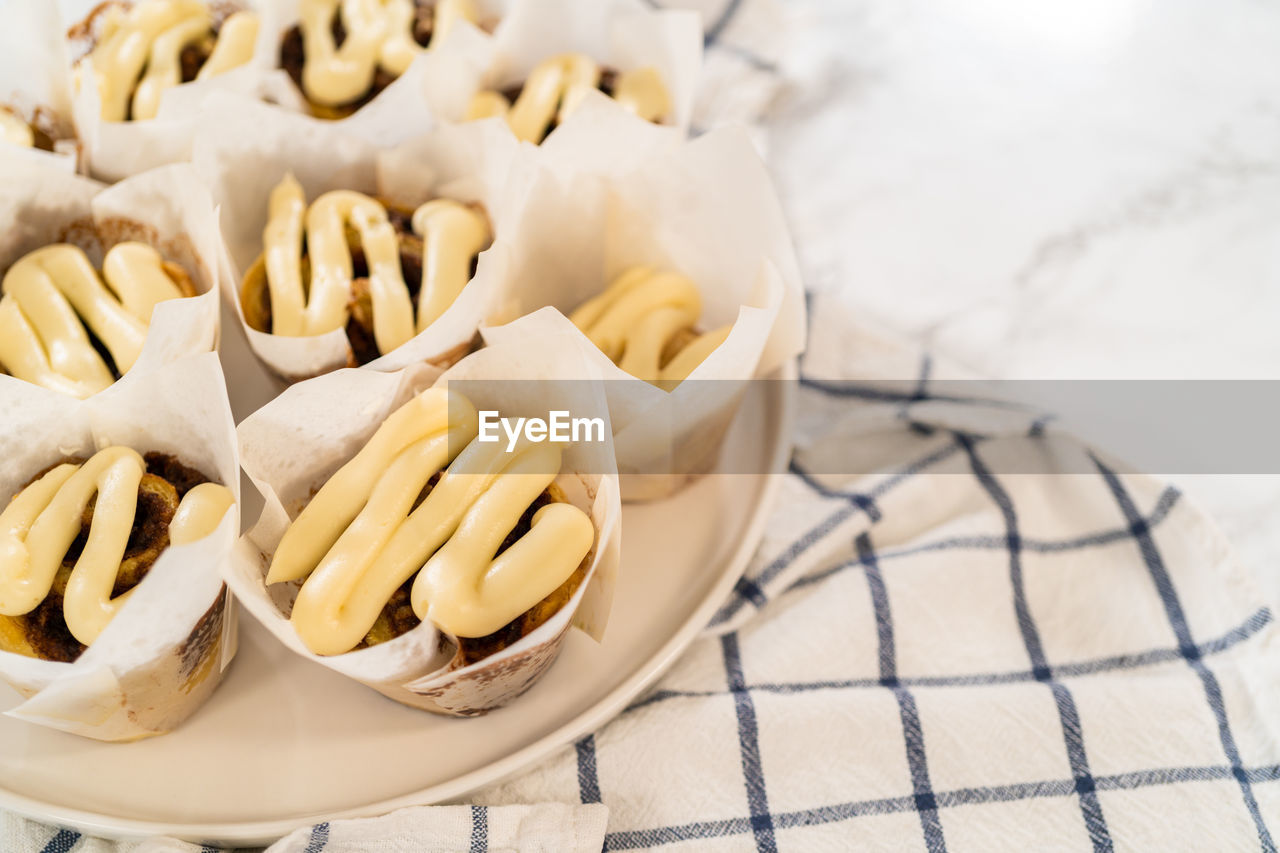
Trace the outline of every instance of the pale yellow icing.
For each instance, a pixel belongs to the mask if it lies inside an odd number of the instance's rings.
[[[248,64],[252,58],[259,30],[260,20],[258,15],[247,11],[242,11],[230,15],[223,23],[218,32],[218,38],[211,53],[196,75],[196,80],[205,80]]]
[[[417,332],[423,331],[452,305],[471,277],[471,262],[488,244],[491,237],[487,218],[475,209],[451,200],[437,199],[421,205],[412,216],[412,228],[423,240],[423,272],[418,301]]]
[[[25,121],[6,108],[0,106],[0,140],[21,147],[33,147],[35,143],[33,130]]]
[[[19,493],[0,514],[0,615],[20,616],[36,608],[48,595],[57,572],[81,529],[83,514],[96,494],[88,539],[71,572],[64,594],[63,613],[69,631],[81,644],[90,645],[124,605],[133,590],[113,598],[112,593],[134,525],[139,485],[147,466],[137,451],[123,447],[101,449],[82,465],[68,463],[57,466]],[[169,525],[170,538],[176,545],[193,542],[211,533],[234,501],[229,489],[213,484],[203,484],[186,493]]]
[[[338,654],[351,650],[369,630],[394,591],[417,572],[411,599],[417,615],[456,637],[489,635],[554,591],[579,565],[594,541],[594,527],[584,512],[563,502],[544,507],[534,516],[533,529],[495,559],[496,552],[528,507],[553,481],[561,465],[558,446],[521,444],[508,454],[503,444],[473,441],[478,432],[478,413],[463,396],[440,389],[429,389],[406,403],[382,424],[362,450],[322,487],[282,538],[267,576],[267,583],[304,579],[290,618],[301,640],[316,654]],[[457,455],[419,507],[412,506],[429,480]]]
[[[302,0],[299,25],[303,38],[304,60],[302,74],[303,90],[313,103],[334,107],[357,101],[372,88],[376,71],[380,67],[393,76],[400,76],[423,50],[413,39],[414,0]],[[432,41],[442,38],[460,20],[477,21],[474,0],[440,0],[434,11]],[[340,47],[336,44],[332,30],[334,19],[339,13],[346,36]]]
[[[467,121],[504,115],[517,139],[539,143],[553,122],[562,123],[580,104],[586,93],[599,85],[602,68],[593,60],[584,54],[568,53],[549,58],[535,66],[512,105],[501,93],[484,89],[473,96],[466,117]],[[656,69],[645,68],[620,73],[616,76],[613,97],[628,110],[648,121],[660,121],[670,110],[669,95]]]
[[[155,118],[163,92],[181,83],[180,55],[185,47],[213,36],[212,14],[206,4],[197,0],[141,0],[125,12],[114,10],[104,20],[102,35],[90,58],[100,97],[102,118],[112,121]],[[258,25],[257,15],[242,11],[232,16],[225,22],[209,59],[197,76],[204,79],[246,63],[251,58]]]
[[[265,270],[272,307],[272,333],[287,336],[319,335],[343,327],[348,319],[353,280],[352,260],[345,229],[348,223],[357,231],[368,267],[375,337],[379,351],[387,354],[433,323],[453,302],[469,280],[471,262],[491,239],[487,219],[474,209],[454,201],[438,198],[419,207],[412,217],[413,230],[423,238],[423,272],[416,325],[411,297],[401,269],[398,238],[382,204],[367,195],[345,190],[332,191],[319,197],[307,208],[302,187],[290,174],[270,193],[268,222],[263,233]],[[309,288],[304,290],[301,259],[304,217],[310,273]]]
[[[69,244],[56,244],[29,253],[12,266],[0,285],[0,367],[18,378],[83,398],[109,387],[114,380],[110,370],[89,339],[85,326],[105,345],[121,375],[131,369],[141,352],[155,304],[184,295],[163,270],[163,260],[156,250],[142,243],[119,243],[106,253],[103,268],[105,285],[82,250]]]
[[[614,100],[633,113],[645,120],[655,122],[660,120],[670,112],[671,106],[669,94],[658,71],[652,68],[643,68],[621,73],[617,76],[613,93]]]
[[[605,292],[586,302],[573,312],[570,319],[592,342],[624,371],[668,390],[679,384],[715,349],[727,338],[732,326],[726,326],[699,336],[681,348],[665,366],[661,364],[662,355],[674,336],[695,326],[701,314],[701,299],[696,285],[686,277],[673,273],[659,273],[647,268],[638,267],[623,272]]]

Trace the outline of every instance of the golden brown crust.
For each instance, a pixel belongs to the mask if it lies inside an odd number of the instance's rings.
[[[144,578],[169,543],[168,526],[183,496],[194,486],[210,481],[207,477],[166,454],[148,453],[143,456],[148,468],[139,486],[138,502],[133,527],[112,593],[114,598],[136,587]],[[81,529],[58,570],[49,594],[35,609],[26,615],[10,617],[0,616],[0,650],[57,662],[73,662],[87,648],[71,635],[63,616],[63,597],[70,574],[86,543],[97,497],[91,499],[81,520]],[[27,481],[28,486],[54,466],[50,466]],[[83,463],[84,459],[68,459],[63,462]]]

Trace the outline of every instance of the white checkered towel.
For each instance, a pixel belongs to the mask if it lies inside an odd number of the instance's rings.
[[[1212,523],[1169,487],[1115,474],[1100,461],[1092,473],[1054,476],[1002,473],[992,461],[1011,448],[1035,456],[1045,429],[1035,420],[992,436],[967,426],[977,407],[929,398],[928,362],[849,327],[839,306],[819,304],[801,391],[800,443],[777,510],[756,560],[706,633],[656,687],[606,727],[523,776],[475,796],[474,805],[409,809],[385,818],[324,824],[293,834],[271,850],[294,851],[771,850],[1273,849],[1280,826],[1280,650],[1274,618]],[[769,20],[750,17],[763,0],[707,0],[712,88],[739,74],[745,111],[766,103],[774,59],[752,45]],[[173,841],[116,846],[8,817],[0,841],[13,851],[199,850]],[[841,477],[822,475],[829,457],[856,445],[871,456],[901,460],[882,474]],[[912,394],[884,400],[861,385],[826,380],[901,377],[921,372]]]

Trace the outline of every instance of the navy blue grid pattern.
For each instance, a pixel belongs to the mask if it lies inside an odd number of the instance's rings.
[[[750,691],[746,687],[737,635],[730,634],[722,637],[721,642],[729,689],[733,696],[737,720],[742,766],[750,815],[750,822],[758,850],[762,853],[776,853],[777,849],[772,819],[769,809],[759,745],[756,713]]]
[[[879,647],[880,677],[881,685],[892,690],[899,706],[907,758],[916,803],[927,848],[932,853],[942,853],[946,848],[936,800],[930,780],[923,731],[915,701],[908,688],[902,686],[898,680],[892,618],[887,590],[878,565],[869,534],[864,532],[857,537],[855,544],[858,560],[864,568],[875,617]]]
[[[1208,704],[1217,724],[1223,749],[1241,789],[1243,799],[1255,824],[1262,849],[1275,852],[1276,846],[1261,813],[1248,776],[1244,769],[1227,714],[1218,681],[1201,656],[1195,644],[1176,590],[1156,544],[1149,525],[1142,519],[1120,478],[1095,456],[1094,461],[1125,516],[1162,602],[1183,657],[1195,672],[1202,683]]]
[[[745,817],[609,832],[605,850],[645,849],[684,841],[752,835],[762,850],[760,828],[767,825],[769,844],[776,843],[776,833],[791,828],[843,822],[865,816],[916,812],[929,850],[946,849],[940,814],[958,806],[1040,799],[1075,799],[1094,850],[1113,848],[1099,793],[1222,780],[1236,780],[1263,850],[1276,849],[1252,789],[1280,781],[1280,765],[1249,767],[1243,765],[1209,661],[1250,640],[1275,622],[1270,610],[1262,606],[1223,635],[1195,642],[1152,535],[1179,503],[1180,493],[1171,487],[1162,490],[1150,512],[1143,516],[1117,476],[1099,462],[1099,469],[1122,509],[1125,525],[1057,540],[1023,538],[1013,500],[978,454],[985,436],[954,433],[954,444],[926,455],[863,493],[827,487],[793,460],[789,474],[819,496],[844,502],[741,583],[713,621],[712,628],[795,590],[818,584],[837,573],[860,569],[866,577],[876,623],[880,662],[880,678],[747,684],[731,672],[729,691],[737,706],[747,790],[755,794]],[[808,809],[759,813],[767,800],[757,747],[751,745],[754,714],[744,735],[743,709],[753,708],[752,694],[891,689],[899,707],[912,785],[912,795],[853,801]],[[937,676],[901,677],[896,668],[893,625],[882,564],[929,551],[1006,550],[1015,611],[1029,665],[1026,669]],[[1177,646],[1055,665],[1048,660],[1024,590],[1022,555],[1082,552],[1127,541],[1134,542],[1141,552],[1173,628]],[[915,687],[967,687],[1028,682],[1044,684],[1054,697],[1071,777],[1024,783],[935,790],[929,776],[925,737],[911,691]],[[1178,766],[1096,775],[1092,772],[1077,709],[1067,680],[1105,673],[1133,671],[1185,660],[1197,673],[1219,728],[1226,764],[1206,766]],[[967,457],[973,476],[1002,514],[1006,529],[1005,536],[954,536],[898,548],[874,549],[871,534],[882,515],[878,500],[912,477],[958,455]],[[773,588],[803,554],[825,543],[853,521],[864,527],[853,534],[855,557],[797,579],[782,588]],[[706,699],[725,691],[659,689],[629,706],[628,715],[667,701]],[[931,399],[927,391],[929,363],[925,361],[916,391],[898,398],[878,401],[898,406],[901,418],[910,424],[913,403]],[[802,380],[805,386],[819,393],[873,399],[878,392],[842,383]],[[737,630],[723,635],[719,641],[741,671]],[[1041,436],[1052,417],[1030,417],[1027,436]],[[593,744],[590,765],[594,774],[596,757]]]
[[[63,829],[57,831],[55,834],[43,848],[42,853],[67,853],[80,841],[81,837],[79,833],[69,830]]]
[[[314,826],[311,831],[307,846],[304,849],[304,853],[319,853],[327,846],[329,839],[329,825],[327,821]]]
[[[1095,851],[1110,851],[1113,847],[1096,791],[1096,784],[1090,770],[1077,708],[1069,690],[1053,677],[1043,647],[1039,631],[1033,619],[1026,597],[1022,564],[1022,551],[1017,516],[1012,500],[979,456],[971,438],[963,433],[955,434],[969,459],[974,475],[999,508],[1006,524],[1011,582],[1017,619],[1034,677],[1050,687],[1058,710],[1068,757],[1079,797],[1081,810]]]
[[[605,851],[646,849],[683,841],[744,835],[752,831],[748,818],[690,823],[651,829],[608,833],[605,840]],[[915,795],[857,801],[808,809],[775,813],[772,817],[775,826],[781,829],[843,822],[866,816],[907,813],[918,809]],[[1037,782],[958,789],[935,794],[936,807],[943,810],[968,805],[1077,796],[1076,783],[1072,780],[1046,780]],[[1097,791],[1133,790],[1157,786],[1231,779],[1235,777],[1234,769],[1227,766],[1211,766],[1165,768],[1099,776],[1094,779]],[[1280,782],[1280,765],[1269,765],[1244,771],[1251,784]]]
[[[585,804],[602,802],[596,763],[596,748],[594,735],[588,735],[575,744],[577,756],[579,793],[581,802]]]
[[[487,812],[485,808],[473,805],[471,810],[472,816],[472,828],[470,842],[470,853],[485,853],[488,848],[488,827]]]

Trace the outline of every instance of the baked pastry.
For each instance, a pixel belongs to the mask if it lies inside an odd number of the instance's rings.
[[[256,13],[235,10],[227,4],[208,4],[199,0],[139,0],[131,5],[117,0],[106,0],[68,34],[73,42],[88,41],[92,46],[88,54],[88,68],[101,100],[101,118],[108,121],[144,120],[156,117],[163,93],[169,88],[196,80],[205,80],[249,63],[253,55],[260,22]]]
[[[554,483],[561,466],[561,450],[554,443],[521,444],[508,453],[505,442],[479,442],[477,409],[462,395],[433,387],[410,399],[383,422],[362,449],[324,484],[295,519],[277,546],[265,581],[269,584],[302,581],[289,618],[301,641],[316,655],[336,655],[390,641],[429,621],[456,646],[450,669],[465,667],[509,647],[553,617],[572,597],[588,573],[597,533],[589,515],[567,500]]]
[[[466,116],[467,121],[503,115],[518,139],[538,144],[578,107],[587,91],[598,89],[647,122],[661,122],[671,111],[670,95],[659,73],[653,68],[619,71],[604,68],[585,54],[569,53],[549,58],[535,67],[524,83],[502,91],[482,90],[473,97]]]
[[[491,242],[488,218],[479,207],[447,199],[430,200],[412,211],[347,189],[325,193],[308,206],[301,185],[289,174],[271,192],[268,221],[263,233],[263,252],[246,273],[241,289],[241,305],[247,324],[258,331],[283,336],[315,336],[345,327],[354,364],[365,364],[396,349],[427,328],[447,310],[473,276],[478,254]]]
[[[87,460],[70,460],[46,469],[10,500],[0,515],[0,650],[49,661],[72,663],[97,639],[167,547],[198,541],[213,532],[234,501],[231,491],[167,455],[150,452],[144,456],[127,447],[113,446],[99,451]]]
[[[724,342],[733,327],[729,325],[702,334],[695,331],[701,312],[701,299],[696,285],[687,277],[674,273],[661,273],[645,267],[635,267],[624,272],[600,295],[584,303],[570,315],[570,320],[612,361],[627,373],[666,390],[676,387],[712,352]]]
[[[309,102],[316,117],[335,119],[346,117],[371,100],[407,70],[417,56],[440,39],[460,20],[476,23],[478,18],[474,0],[301,0],[300,21],[285,33],[280,48],[280,63]]]
[[[0,283],[0,371],[44,387],[84,398],[107,388],[131,368],[141,353],[154,307],[162,301],[198,295],[193,281],[181,266],[164,260],[158,251],[145,243],[125,242],[113,246],[104,257],[101,277],[83,250],[71,244],[56,244],[32,251],[12,265]]]

